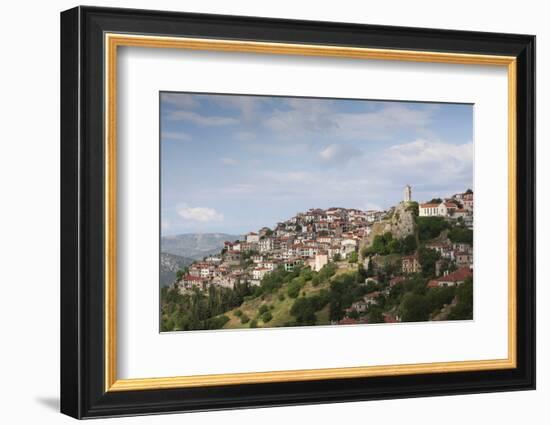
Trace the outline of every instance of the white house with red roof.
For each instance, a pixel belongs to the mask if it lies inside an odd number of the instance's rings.
[[[451,286],[459,285],[463,283],[468,278],[473,277],[473,271],[468,267],[462,267],[455,271],[450,273],[447,272],[442,276],[436,279],[430,280],[427,285],[429,288],[433,288]]]
[[[443,217],[449,217],[453,216],[454,212],[460,209],[457,204],[451,200],[445,200],[439,203],[424,203],[419,205],[419,216],[424,217],[436,216]]]

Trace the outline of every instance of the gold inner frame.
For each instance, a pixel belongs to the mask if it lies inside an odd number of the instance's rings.
[[[364,377],[491,370],[515,368],[517,363],[516,352],[516,260],[517,246],[516,213],[516,83],[516,58],[512,56],[502,56],[382,49],[296,44],[135,35],[105,33],[105,188],[105,377],[105,391],[122,391],[262,383]],[[117,197],[116,163],[117,83],[117,48],[120,46],[200,50],[331,57],[419,62],[502,66],[507,68],[508,76],[508,356],[504,359],[370,366],[242,373],[125,379],[117,379],[116,271],[117,259],[116,225]]]

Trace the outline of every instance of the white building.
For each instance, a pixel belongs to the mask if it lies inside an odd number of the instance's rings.
[[[356,252],[357,242],[355,239],[343,239],[341,243],[341,254],[345,257],[346,257],[353,252]]]
[[[453,202],[447,201],[443,201],[440,203],[425,203],[419,205],[419,216],[424,217],[435,216],[444,217],[448,217],[452,216],[454,212],[458,209],[457,205]]]
[[[313,260],[312,270],[313,270],[317,272],[321,270],[323,266],[327,264],[328,262],[328,255],[326,254],[317,254]]]
[[[257,268],[253,270],[253,280],[260,280],[267,274],[271,271],[265,268]]]
[[[257,243],[259,243],[260,239],[259,235],[257,233],[251,232],[246,235],[246,242],[250,244]]]
[[[268,252],[272,250],[273,248],[273,239],[269,237],[265,237],[259,241],[259,244],[260,252]]]
[[[424,217],[435,216],[439,216],[439,204],[435,203],[425,203],[419,205],[419,216]]]

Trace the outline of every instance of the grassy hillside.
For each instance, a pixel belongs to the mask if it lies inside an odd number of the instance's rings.
[[[295,321],[295,317],[291,315],[290,311],[296,299],[289,296],[288,293],[290,283],[284,283],[281,287],[274,292],[257,297],[244,301],[241,306],[230,311],[224,314],[231,319],[225,324],[224,328],[234,329],[235,328],[249,328],[252,320],[256,320],[258,327],[277,327],[286,326]],[[328,280],[320,283],[315,287],[310,279],[305,284],[300,291],[298,297],[310,297],[315,295],[319,295],[322,289],[329,290],[330,284]],[[316,324],[320,325],[325,324],[330,324],[328,312],[328,305],[325,308],[316,314],[317,319]],[[264,323],[259,312],[262,305],[267,307],[273,318],[268,323]],[[245,314],[250,320],[249,322],[241,323],[241,319]],[[239,310],[242,314],[237,313]]]

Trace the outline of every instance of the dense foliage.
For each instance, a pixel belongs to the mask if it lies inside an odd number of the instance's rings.
[[[438,237],[442,231],[449,227],[449,223],[442,217],[417,217],[417,227],[419,239],[421,242]]]
[[[457,299],[457,304],[452,310],[448,317],[449,320],[469,320],[473,319],[473,280],[469,277],[462,285],[458,287],[456,291]]]
[[[409,235],[401,239],[394,239],[390,232],[387,232],[381,235],[376,235],[371,246],[363,251],[364,256],[369,256],[375,254],[381,255],[398,254],[406,255],[411,254],[415,251],[417,245],[415,235]]]
[[[470,229],[462,225],[458,225],[453,227],[449,231],[448,236],[451,241],[455,243],[464,243],[472,245],[473,243],[473,231]]]
[[[218,316],[242,304],[245,297],[251,293],[248,283],[236,284],[234,289],[212,286],[204,293],[198,289],[185,294],[180,294],[177,289],[162,287],[161,294],[161,331],[218,329],[224,326],[229,319],[227,316]]]

